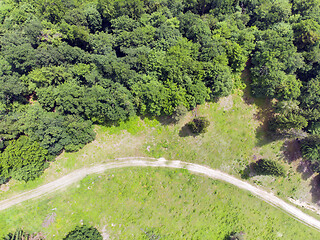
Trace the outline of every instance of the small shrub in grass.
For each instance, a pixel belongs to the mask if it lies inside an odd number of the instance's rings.
[[[30,240],[34,239],[41,240],[45,239],[43,235],[40,233],[30,234],[26,232],[21,229],[17,229],[15,232],[7,234],[7,235],[2,238],[2,240]]]
[[[210,124],[210,123],[206,118],[202,117],[196,117],[198,118],[194,118],[191,122],[190,121],[187,125],[192,132],[192,133],[196,134],[205,133],[207,129],[207,128]]]
[[[260,159],[254,164],[254,168],[255,172],[259,175],[266,175],[281,176],[285,176],[285,171],[284,167],[275,161],[267,159]]]
[[[233,233],[226,239],[231,240],[245,240],[244,235],[244,233],[243,232],[239,232],[237,233]]]
[[[224,239],[225,240],[245,240],[245,236],[244,238],[245,233],[241,232],[232,232],[231,234],[226,236]]]
[[[73,231],[69,232],[67,236],[63,239],[66,240],[90,240],[101,240],[103,239],[101,235],[97,229],[93,227],[89,227],[89,226],[84,225],[82,226],[77,226]]]

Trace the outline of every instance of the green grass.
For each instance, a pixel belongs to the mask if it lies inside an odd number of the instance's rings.
[[[257,124],[252,118],[254,108],[243,103],[240,95],[234,95],[233,100],[233,107],[226,111],[218,103],[210,103],[200,106],[198,110],[198,115],[207,117],[210,122],[207,133],[196,137],[188,134],[187,130],[183,127],[191,118],[190,114],[182,122],[175,126],[170,126],[163,130],[162,133],[158,134],[152,139],[145,143],[145,149],[149,146],[149,151],[145,150],[145,153],[153,157],[159,157],[163,156],[169,159],[181,159],[187,161],[194,162],[207,165],[214,168],[220,168],[228,172],[234,172],[232,168],[234,164],[243,166],[247,164],[252,154],[252,150],[256,143],[255,132]],[[238,172],[238,168],[234,171]]]
[[[254,197],[246,192],[227,184],[200,176],[190,174],[185,170],[178,170],[147,168],[131,168],[109,171],[104,174],[88,176],[80,182],[67,190],[40,200],[30,201],[21,206],[17,206],[0,213],[0,236],[19,227],[31,232],[43,232],[50,239],[61,239],[71,230],[82,222],[95,226],[101,231],[104,227],[112,239],[149,239],[146,232],[152,233],[164,239],[222,239],[232,231],[244,231],[248,239],[259,239],[263,240],[272,239],[317,239],[319,232],[307,227],[275,208]],[[57,215],[55,221],[48,228],[42,227],[43,220],[54,211]]]
[[[27,183],[13,181],[9,183],[10,190],[0,193],[0,200],[51,181],[60,177],[76,169],[98,163],[109,161],[119,157],[145,156],[156,157],[164,157],[170,160],[178,159],[184,161],[197,163],[220,169],[240,178],[242,172],[248,164],[258,158],[268,158],[277,160],[283,164],[288,172],[288,176],[284,178],[277,178],[270,176],[256,176],[247,180],[271,192],[285,200],[289,197],[310,201],[311,198],[309,180],[303,180],[300,173],[295,172],[295,167],[287,163],[283,155],[283,139],[272,141],[267,137],[261,124],[263,117],[266,102],[260,99],[248,104],[244,102],[241,92],[237,92],[230,97],[215,103],[208,103],[198,107],[198,116],[206,116],[211,122],[207,133],[197,136],[192,136],[184,128],[185,124],[192,119],[191,111],[177,125],[169,124],[166,118],[159,120],[146,118],[134,117],[125,122],[121,122],[116,126],[96,126],[95,130],[97,134],[96,140],[86,146],[78,152],[61,154],[40,179]],[[104,221],[104,215],[92,217],[86,214],[85,204],[81,203],[77,208],[77,212],[83,212],[83,221],[89,221],[100,227],[100,221]],[[57,219],[57,224],[61,221],[61,231],[67,231],[81,220],[75,219],[69,214],[70,220]],[[37,219],[39,227],[48,211],[40,207],[35,210],[30,210],[35,215],[30,217]],[[12,214],[19,216],[19,220],[15,220],[15,224],[21,223],[30,219],[29,215],[12,209]],[[99,201],[104,201],[105,195],[112,194],[111,189],[107,187],[104,195],[87,195]],[[68,193],[71,198],[80,198],[78,190],[74,189]],[[114,211],[121,211],[121,206],[113,203]],[[168,224],[179,220],[168,216]],[[187,207],[181,202],[176,202],[178,208]],[[52,230],[51,234],[60,230],[60,225]],[[145,214],[149,217],[148,213],[142,211],[139,217]],[[188,218],[194,218],[193,213],[189,213]],[[234,204],[239,200],[233,198]],[[51,200],[47,200],[50,207]],[[196,234],[195,230],[189,233]],[[215,199],[217,203],[224,204]],[[37,229],[35,224],[32,229]],[[253,197],[252,202],[257,201]],[[56,203],[60,206],[64,203]],[[169,231],[179,231],[173,229]],[[14,221],[12,217],[10,221]]]

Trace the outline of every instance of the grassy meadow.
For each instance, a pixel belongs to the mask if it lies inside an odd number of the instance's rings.
[[[232,231],[245,231],[249,239],[277,239],[282,236],[288,239],[316,239],[316,232],[256,198],[225,184],[189,174],[183,171],[124,169],[125,170],[108,171],[105,175],[88,177],[65,192],[27,203],[0,213],[0,228],[1,234],[18,227],[34,232],[43,231],[51,239],[60,239],[82,220],[97,227],[101,230],[105,227],[112,239],[146,239],[153,234],[161,236],[165,239],[195,239],[221,239]],[[57,158],[39,179],[27,183],[12,181],[1,187],[0,200],[56,179],[76,169],[102,162],[114,161],[121,157],[164,157],[170,160],[178,159],[184,161],[197,163],[222,170],[239,178],[250,163],[262,157],[274,159],[282,163],[288,172],[287,177],[257,176],[248,179],[248,181],[272,192],[283,199],[290,197],[310,202],[313,196],[310,192],[311,177],[304,179],[301,173],[296,171],[297,163],[288,163],[285,156],[284,139],[271,140],[265,135],[263,123],[267,115],[264,101],[249,99],[239,91],[230,96],[198,107],[196,111],[190,112],[177,124],[171,124],[169,118],[161,118],[155,119],[134,117],[125,122],[121,122],[116,126],[96,126],[97,139],[77,152],[69,153],[64,152]],[[195,115],[207,117],[211,122],[206,134],[193,136],[185,126]],[[57,216],[54,223],[47,228],[42,227],[43,220],[56,209]],[[318,215],[313,215],[320,219]]]
[[[259,239],[263,240],[272,239],[317,239],[319,232],[302,224],[280,211],[246,192],[227,184],[200,176],[191,174],[185,170],[179,170],[148,168],[128,168],[108,171],[104,174],[94,175],[89,176],[65,191],[39,200],[26,202],[23,206],[19,206],[0,212],[0,236],[9,230],[13,230],[18,226],[30,232],[42,232],[49,239],[61,239],[77,225],[82,223],[95,226],[101,233],[108,235],[110,239],[156,239],[161,236],[161,239],[223,239],[233,231],[243,231],[247,239]],[[54,214],[53,221],[46,226],[46,220]]]

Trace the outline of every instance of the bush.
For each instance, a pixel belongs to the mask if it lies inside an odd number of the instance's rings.
[[[267,159],[259,159],[254,165],[254,169],[258,175],[268,175],[281,176],[285,176],[285,172],[286,174],[284,167],[275,161]]]
[[[5,236],[4,236],[3,240],[17,240],[28,239],[29,234],[26,233],[22,230],[21,229],[17,229],[14,233],[10,233]]]
[[[85,226],[77,226],[73,231],[69,232],[67,236],[63,239],[66,240],[83,240],[87,239],[94,240],[101,240],[103,239],[101,235],[97,229],[93,227],[89,227],[84,225]]]
[[[192,133],[196,134],[205,133],[207,129],[207,128],[210,124],[210,123],[206,118],[202,117],[197,117],[199,118],[195,118],[190,122],[187,125],[192,132]]]
[[[226,237],[225,239],[228,240],[245,240],[244,235],[246,234],[242,232],[236,232],[238,233],[233,233]]]
[[[44,234],[38,233],[30,234],[26,232],[21,229],[17,229],[16,231],[12,233],[8,233],[7,235],[2,238],[2,240],[30,240],[34,239],[41,240],[45,239],[43,235]]]

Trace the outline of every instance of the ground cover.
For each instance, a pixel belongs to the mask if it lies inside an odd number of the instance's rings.
[[[84,223],[92,225],[104,232],[112,239],[151,239],[160,235],[163,239],[222,239],[232,231],[244,231],[248,239],[315,239],[319,232],[301,224],[284,213],[249,194],[230,185],[214,180],[192,174],[184,170],[145,168],[130,168],[125,169],[109,170],[104,174],[90,175],[77,184],[65,191],[47,198],[28,202],[22,206],[17,206],[4,211],[0,212],[0,235],[14,229],[19,226],[30,232],[41,232],[51,239],[60,239],[76,226]]]
[[[0,200],[23,191],[30,189],[58,178],[76,169],[116,158],[136,156],[164,157],[169,160],[177,159],[206,165],[213,168],[217,168],[240,178],[249,164],[263,157],[277,160],[284,165],[288,173],[286,178],[275,178],[271,176],[255,176],[247,180],[272,191],[285,199],[289,197],[309,202],[318,202],[315,188],[312,184],[312,178],[295,171],[299,167],[297,162],[288,163],[285,152],[289,149],[283,145],[289,140],[281,139],[271,139],[266,136],[264,124],[268,109],[264,101],[251,98],[239,91],[214,103],[207,103],[190,112],[177,124],[170,124],[170,118],[154,119],[135,117],[126,122],[120,122],[118,126],[96,126],[95,130],[97,134],[96,140],[86,146],[78,152],[61,154],[41,178],[27,183],[12,181],[7,185],[1,187],[4,191],[0,195]],[[195,115],[200,116],[205,116],[211,123],[206,134],[194,136],[185,126]]]

